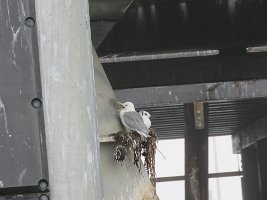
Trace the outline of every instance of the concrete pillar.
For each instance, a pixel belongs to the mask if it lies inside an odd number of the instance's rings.
[[[36,23],[38,30],[39,49],[44,112],[49,169],[49,179],[51,199],[56,200],[99,200],[103,199],[102,183],[100,174],[99,159],[99,144],[97,134],[97,124],[95,92],[95,86],[90,29],[89,9],[88,0],[67,0],[63,1],[53,0],[36,0]]]

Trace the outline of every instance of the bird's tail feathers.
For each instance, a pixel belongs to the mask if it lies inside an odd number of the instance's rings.
[[[146,138],[148,137],[152,137],[150,135],[145,133],[141,131],[137,131],[138,133]]]

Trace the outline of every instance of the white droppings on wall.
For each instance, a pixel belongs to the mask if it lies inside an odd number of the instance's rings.
[[[0,188],[4,188],[4,185],[2,181],[0,179]]]
[[[88,176],[86,170],[84,173],[84,178],[83,176],[84,180],[84,184],[83,187],[86,188],[88,187]]]
[[[27,142],[23,140],[23,143],[26,145],[24,146],[28,146]]]
[[[23,181],[23,179],[27,171],[27,168],[24,168],[19,175],[18,180],[18,185],[22,185]]]
[[[17,1],[18,10],[19,16],[19,20],[22,22],[25,18],[26,15],[24,6],[23,1]]]
[[[15,53],[14,52],[15,44],[18,40],[18,37],[20,33],[21,29],[21,27],[17,27],[19,28],[15,31],[13,30],[14,28],[11,24],[11,29],[13,34],[13,38],[11,42],[11,46],[14,58],[15,57],[16,57]]]
[[[92,120],[90,108],[89,104],[86,109],[87,109],[87,111],[90,123]]]
[[[89,145],[87,145],[87,164],[92,165],[93,161],[93,156]]]
[[[5,131],[7,135],[8,133],[10,138],[11,136],[13,135],[9,134],[8,123],[7,117],[6,110],[5,106],[0,96],[0,112],[4,113],[3,114],[3,116],[5,127]]]
[[[53,49],[54,55],[57,55],[58,46],[56,42],[54,42],[53,45]]]

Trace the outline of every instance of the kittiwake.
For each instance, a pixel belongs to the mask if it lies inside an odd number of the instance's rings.
[[[150,119],[151,115],[146,111],[143,110],[138,113],[142,116],[144,122],[148,129],[151,127],[151,120]]]
[[[126,102],[122,104],[121,104],[123,108],[120,112],[120,118],[123,125],[125,126],[126,130],[136,131],[136,132],[145,137],[150,137],[149,134],[149,129],[144,122],[144,121],[141,115],[137,112],[135,110],[134,104],[130,102]]]

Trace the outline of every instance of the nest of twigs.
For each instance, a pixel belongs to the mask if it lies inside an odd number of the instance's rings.
[[[114,155],[114,159],[121,162],[124,161],[127,155],[128,151],[132,151],[134,155],[134,159],[133,161],[134,165],[138,168],[139,171],[141,171],[142,163],[142,159],[145,168],[152,181],[153,185],[155,185],[154,181],[156,176],[155,169],[155,157],[157,146],[157,134],[155,130],[151,128],[149,134],[152,137],[145,138],[141,138],[141,136],[136,132],[134,132],[128,133],[124,131],[119,131],[121,132],[111,134],[115,140],[116,144],[117,144]]]

